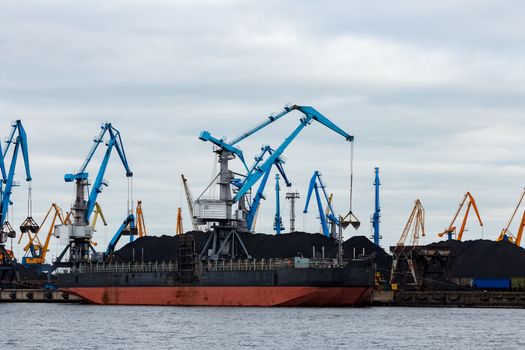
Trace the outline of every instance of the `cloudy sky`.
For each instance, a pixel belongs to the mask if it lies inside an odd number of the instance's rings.
[[[313,106],[355,137],[355,212],[363,224],[358,232],[348,230],[345,235],[370,235],[370,216],[373,210],[373,168],[380,166],[383,247],[396,243],[416,199],[420,198],[427,211],[427,242],[438,240],[436,233],[447,227],[465,191],[474,193],[486,226],[482,232],[472,216],[466,238],[497,238],[523,190],[525,173],[524,139],[525,71],[525,5],[520,1],[371,1],[175,1],[45,1],[0,1],[0,135],[7,136],[11,120],[22,118],[29,137],[35,217],[39,222],[52,201],[67,209],[73,200],[73,185],[63,181],[63,175],[79,168],[102,122],[111,121],[121,132],[134,177],[134,198],[142,200],[150,234],[174,234],[177,207],[184,207],[186,229],[190,226],[180,182],[180,173],[187,175],[194,195],[198,195],[209,182],[215,164],[211,145],[198,140],[201,129],[230,139],[289,103]],[[314,170],[321,171],[339,213],[347,213],[350,147],[344,139],[316,122],[306,128],[286,152],[288,174],[302,197],[299,207],[303,206],[309,178]],[[126,215],[127,185],[124,171],[116,156],[111,162],[106,177],[111,184],[99,197],[110,225],[98,231],[96,240],[104,246]],[[249,160],[263,143],[277,147],[298,123],[300,116],[296,111],[240,145]],[[274,201],[274,180],[270,180],[258,223],[259,232],[272,232]],[[26,215],[26,188],[23,184],[14,195],[14,223],[18,226]],[[298,229],[313,232],[320,228],[314,210],[305,217],[299,209]],[[93,177],[102,156],[101,151],[89,171]],[[283,202],[283,220],[288,227],[288,207]],[[24,180],[23,167],[19,164],[16,178]],[[52,255],[60,248],[53,242]]]

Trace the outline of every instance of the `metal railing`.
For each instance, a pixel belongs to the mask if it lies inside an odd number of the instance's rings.
[[[308,259],[306,265],[304,265],[304,260],[300,267],[295,265],[294,259],[236,259],[234,260],[221,260],[197,261],[195,265],[195,270],[200,272],[211,271],[268,271],[280,269],[303,268],[338,268],[337,260],[331,259]],[[96,274],[109,273],[138,273],[161,272],[178,272],[178,262],[169,261],[167,262],[158,262],[114,263],[81,264],[77,267],[73,268],[65,273],[92,273]]]

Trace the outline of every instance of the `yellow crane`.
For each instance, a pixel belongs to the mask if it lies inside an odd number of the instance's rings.
[[[182,210],[179,206],[178,210],[177,219],[176,229],[176,233],[177,235],[184,234],[184,231],[182,219]]]
[[[142,205],[142,201],[139,200],[137,203],[136,212],[136,217],[137,215],[136,222],[136,227],[138,231],[138,234],[139,238],[146,236],[147,236],[147,232],[143,215]]]
[[[453,239],[454,235],[458,241],[461,241],[463,236],[470,211],[471,207],[473,208],[477,216],[480,225],[483,229],[483,223],[480,215],[474,198],[469,191],[464,196],[462,201],[460,202],[459,207],[448,228],[444,231],[438,234],[439,237],[444,237],[442,236],[447,235],[449,240]],[[459,215],[462,209],[465,205],[466,202],[467,205],[462,223],[458,233],[456,227],[455,222]]]
[[[418,198],[415,203],[414,207],[404,228],[400,238],[396,246],[392,251],[393,255],[391,270],[390,282],[394,290],[397,289],[397,283],[393,283],[397,272],[399,260],[406,260],[410,273],[413,279],[413,283],[417,285],[417,278],[413,256],[413,251],[419,244],[419,238],[425,236],[425,210]],[[405,246],[405,244],[409,236],[409,244]]]
[[[518,230],[515,236],[509,229],[522,203],[525,196],[525,188],[519,201],[506,227],[502,231],[500,235],[496,241],[508,241],[517,245],[520,246],[523,233],[525,226],[525,209],[523,214],[519,225]]]
[[[396,246],[405,246],[406,240],[410,234],[409,246],[418,246],[420,237],[425,237],[425,211],[419,199],[417,199],[413,209],[406,224],[399,240]]]
[[[54,203],[53,203],[44,218],[37,232],[32,236],[30,232],[28,232],[29,240],[28,244],[23,248],[26,254],[26,255],[23,259],[23,264],[34,265],[44,264],[46,260],[45,260],[48,250],[51,237],[52,236],[57,219],[63,225],[64,221],[61,208]],[[43,245],[38,236],[38,235],[53,211],[53,213],[50,226],[45,240]]]
[[[182,183],[184,188],[186,200],[187,200],[188,211],[190,216],[190,219],[192,223],[192,227],[194,231],[203,231],[203,232],[207,230],[207,226],[205,225],[199,225],[195,224],[194,215],[194,209],[193,205],[194,201],[193,197],[188,185],[188,181],[184,174],[181,174]],[[182,224],[182,218],[181,220],[181,226]],[[181,210],[181,208],[178,209]]]

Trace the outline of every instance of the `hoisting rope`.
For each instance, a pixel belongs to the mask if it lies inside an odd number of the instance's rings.
[[[32,217],[32,183],[30,180],[28,183],[28,201],[27,205],[28,217]]]
[[[350,186],[349,205],[349,214],[352,215],[352,207],[353,199],[352,201],[353,195],[353,175],[354,169],[353,171],[354,155],[354,143],[352,140],[351,142],[350,169]]]

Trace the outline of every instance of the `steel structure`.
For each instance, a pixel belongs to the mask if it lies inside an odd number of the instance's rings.
[[[184,234],[183,222],[182,217],[182,210],[179,206],[177,212],[176,230],[176,234],[179,235]]]
[[[31,183],[32,179],[29,160],[27,135],[21,121],[17,119],[12,125],[11,133],[6,140],[6,147],[2,150],[0,145],[0,170],[2,178],[0,185],[0,230],[0,281],[6,281],[6,278],[10,281],[18,278],[16,271],[17,267],[17,262],[12,252],[5,249],[5,244],[9,238],[16,238],[16,233],[12,226],[7,219],[10,205],[12,205],[11,196],[13,191],[13,187],[18,186],[15,182],[15,171],[19,152],[22,153],[25,168],[26,180],[28,184],[28,217],[20,227],[22,233],[29,232],[34,233],[38,232],[39,227],[34,221],[31,216],[32,209],[31,188]],[[9,168],[6,168],[6,162],[12,145],[12,151]]]
[[[78,172],[64,175],[64,181],[69,182],[75,182],[76,194],[75,200],[72,210],[72,222],[56,226],[54,234],[67,245],[55,262],[54,267],[70,267],[91,260],[91,253],[96,253],[91,242],[93,234],[93,228],[90,224],[90,219],[96,205],[98,196],[104,187],[108,187],[108,182],[103,179],[113,150],[116,150],[125,170],[125,174],[130,184],[133,174],[128,164],[120,132],[110,123],[106,123],[101,126],[100,134],[93,139],[94,143]],[[124,235],[129,235],[131,241],[136,233],[135,220],[131,204],[128,197],[128,215],[111,240],[105,253],[104,258],[110,257],[120,237]],[[107,136],[106,151],[99,169],[91,191],[89,190],[90,183],[87,168],[100,145]],[[65,255],[69,250],[69,258],[67,262],[61,262]],[[133,187],[128,185],[130,192]]]
[[[448,240],[456,239],[461,242],[465,230],[471,207],[473,208],[477,216],[480,225],[483,229],[483,223],[480,215],[474,198],[469,191],[467,192],[460,203],[458,208],[448,228],[444,231],[438,234],[439,237],[446,235]],[[462,209],[465,205],[466,202],[467,204],[465,212],[461,226],[458,232],[456,227],[455,222],[459,215]]]
[[[285,228],[283,224],[281,215],[280,210],[280,193],[279,178],[280,180],[279,174],[275,174],[275,181],[276,203],[275,213],[274,224],[274,230],[278,236]]]
[[[379,186],[381,185],[379,177],[379,168],[375,166],[375,179],[374,183],[375,193],[375,209],[371,221],[373,230],[373,234],[372,236],[374,244],[379,246],[381,237],[380,232],[380,205]]]
[[[136,227],[138,231],[138,234],[139,238],[147,236],[147,231],[144,218],[142,206],[142,201],[138,200],[136,208],[135,214],[136,212]]]
[[[315,171],[310,181],[305,206],[303,213],[307,214],[312,193],[315,193],[316,201],[323,234],[328,237],[336,238],[337,232],[337,227],[341,224],[339,218],[335,215],[331,201],[326,191],[326,187],[322,179],[319,171]],[[323,208],[322,201],[323,197],[326,202],[327,208],[326,212]]]
[[[399,261],[406,261],[412,279],[411,284],[418,285],[420,281],[418,279],[414,262],[414,251],[418,246],[420,237],[425,237],[425,211],[419,199],[417,199],[399,240],[396,246],[391,248],[391,250],[394,256],[391,271],[391,283],[393,282],[396,275]],[[405,244],[408,237],[410,237],[408,246]]]
[[[299,192],[295,191],[296,192],[290,192],[286,193],[286,199],[291,201],[290,202],[290,232],[295,232],[296,230],[295,224],[296,220],[296,200],[301,198]]]
[[[64,224],[64,219],[61,208],[57,204],[53,203],[50,207],[40,225],[39,231],[32,235],[31,232],[28,232],[29,241],[23,249],[25,253],[21,263],[26,266],[43,266],[46,262],[46,255],[49,250],[49,246],[57,220],[59,224]],[[49,218],[51,218],[48,232],[43,243],[38,236]]]
[[[200,225],[196,224],[193,204],[194,202],[193,196],[190,190],[188,185],[188,181],[184,174],[181,174],[181,178],[184,189],[187,202],[188,210],[192,224],[192,227],[194,231],[203,231],[203,232],[207,230],[207,226],[205,225]]]
[[[208,131],[202,131],[199,138],[204,141],[209,141],[217,147],[216,152],[219,157],[220,170],[213,182],[218,178],[219,191],[219,199],[206,199],[199,197],[195,202],[195,217],[198,224],[211,223],[216,223],[212,233],[201,255],[216,259],[221,256],[250,255],[239,236],[238,231],[248,231],[246,196],[250,194],[252,189],[255,184],[267,177],[272,167],[282,162],[281,156],[287,148],[307,125],[311,124],[313,120],[317,121],[342,136],[348,141],[353,141],[353,137],[340,128],[311,106],[287,105],[282,111],[274,115],[269,116],[265,121],[237,137],[228,143],[225,139],[214,138]],[[296,128],[275,151],[269,152],[267,157],[263,160],[257,160],[253,167],[248,167],[243,152],[236,146],[241,142],[292,111],[298,111],[304,114]],[[247,173],[242,179],[235,179],[229,168],[229,161],[238,157]],[[231,184],[236,186],[235,194],[232,194]],[[238,208],[233,212],[233,206],[238,202]],[[255,217],[256,210],[252,212]]]
[[[500,235],[496,241],[508,241],[520,247],[523,234],[525,227],[525,209],[524,211],[519,224],[517,233],[515,234],[510,231],[510,227],[522,203],[525,196],[525,189],[524,189],[516,207],[506,227],[502,231]]]

